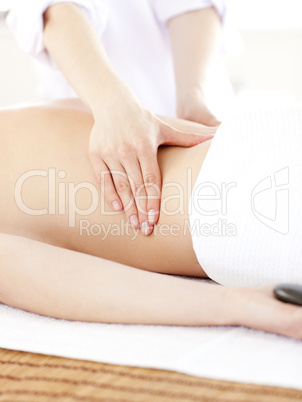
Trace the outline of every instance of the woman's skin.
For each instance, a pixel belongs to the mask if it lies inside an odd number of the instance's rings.
[[[100,213],[100,209],[85,216],[77,216],[74,223],[72,198],[70,194],[79,183],[86,183],[86,188],[77,192],[77,207],[83,210],[91,205],[91,195],[87,185],[99,187],[89,163],[87,144],[93,120],[90,113],[77,102],[68,103],[58,102],[51,105],[0,112],[1,128],[0,144],[3,156],[0,162],[0,182],[2,190],[0,205],[0,300],[7,304],[40,314],[64,319],[103,322],[185,325],[243,325],[302,339],[302,307],[285,304],[274,299],[271,286],[252,288],[228,288],[211,285],[163,274],[176,274],[206,277],[193,252],[191,237],[188,230],[184,235],[184,225],[188,218],[188,201],[192,188],[183,192],[184,210],[179,212],[179,198],[169,199],[175,192],[176,187],[186,189],[188,185],[187,170],[191,168],[191,179],[193,185],[210,145],[210,140],[193,148],[164,148],[159,151],[159,163],[163,180],[162,208],[159,222],[150,236],[146,237],[128,226],[128,234],[119,232],[123,227],[124,212],[112,216],[112,210],[105,204],[108,214]],[[82,218],[91,224],[109,228],[109,234],[97,236],[87,232],[79,233]],[[48,214],[37,216],[24,211],[25,207],[36,210],[48,209]],[[192,129],[191,123],[167,119],[167,123]],[[57,179],[57,194],[52,193],[52,180]],[[24,173],[35,171],[36,175],[24,180]],[[65,214],[63,192],[70,185],[66,194]],[[210,130],[195,126],[202,134]],[[155,230],[162,225],[166,225],[165,232]]]
[[[132,229],[127,225],[124,211],[116,212],[102,199],[99,184],[94,176],[89,159],[87,147],[90,130],[93,124],[93,119],[88,109],[75,101],[69,101],[63,108],[54,103],[52,107],[40,107],[2,112],[0,145],[4,155],[0,162],[1,180],[1,187],[6,189],[0,201],[0,209],[5,213],[0,224],[0,231],[22,236],[119,262],[128,265],[152,271],[175,274],[205,276],[195,257],[188,226],[188,203],[191,190],[210,144],[207,141],[195,148],[166,147],[160,150],[158,155],[163,181],[162,206],[159,222],[150,238],[143,236],[142,231]],[[56,210],[40,216],[24,213],[24,206],[33,209],[48,208],[48,196],[62,200],[64,191],[58,189],[59,183],[66,189],[66,210],[64,214],[57,204]],[[67,190],[81,184],[94,187],[94,197],[100,204],[96,211],[86,216],[77,215],[73,226],[73,218],[76,214],[69,213],[76,207],[86,211],[91,205],[91,191],[82,188],[77,192],[76,203],[72,202],[72,190]],[[35,177],[27,179],[22,186],[22,207],[15,202],[15,186],[18,179],[27,171],[43,170],[49,177],[41,177],[41,172]],[[177,127],[199,130],[199,132],[214,133],[216,128],[204,128],[194,123],[180,122]],[[56,192],[48,190],[51,175],[48,168],[55,168]],[[58,176],[60,171],[65,172],[66,177],[62,180]],[[147,209],[143,198],[141,203],[142,211]],[[179,197],[174,200],[168,200],[174,195]],[[124,187],[123,192],[127,192],[127,186],[123,183]],[[67,105],[77,105],[77,110]],[[106,213],[101,214],[101,207]],[[101,233],[96,235],[101,228]]]

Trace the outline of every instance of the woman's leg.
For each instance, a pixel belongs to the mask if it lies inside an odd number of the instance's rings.
[[[176,325],[202,326],[207,325],[241,325],[302,339],[302,308],[282,303],[273,298],[271,287],[253,288],[229,288],[211,285],[163,274],[148,272],[95,257],[15,236],[0,234],[0,301],[16,307],[43,315],[71,320],[76,320],[111,323]]]

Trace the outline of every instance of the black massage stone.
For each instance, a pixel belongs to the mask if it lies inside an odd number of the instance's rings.
[[[276,298],[284,302],[302,306],[302,285],[294,284],[278,284],[274,289],[274,294]]]

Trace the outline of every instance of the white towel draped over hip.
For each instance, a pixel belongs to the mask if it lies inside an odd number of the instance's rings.
[[[254,286],[282,282],[302,283],[302,104],[297,104],[286,108],[248,112],[229,117],[218,130],[197,179],[190,203],[191,214],[190,221],[194,249],[200,264],[211,279],[225,286]]]

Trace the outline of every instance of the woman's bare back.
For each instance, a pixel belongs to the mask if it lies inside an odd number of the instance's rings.
[[[197,276],[205,276],[195,256],[192,246],[188,216],[188,202],[196,178],[210,145],[209,141],[192,148],[165,147],[160,149],[158,154],[163,183],[163,188],[160,219],[151,236],[147,238],[129,227],[125,220],[124,213],[115,213],[105,202],[99,190],[100,186],[93,174],[88,155],[88,141],[93,121],[91,113],[75,101],[70,103],[59,102],[46,105],[14,110],[5,110],[0,112],[1,126],[0,146],[2,151],[0,182],[3,194],[0,203],[0,231],[25,237],[93,255],[135,267],[158,272]]]

